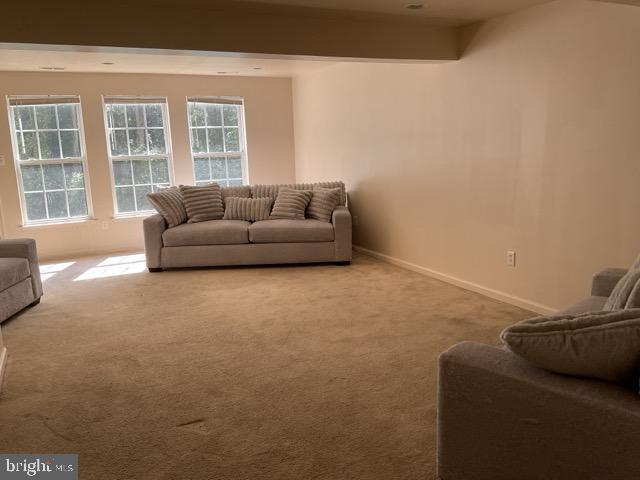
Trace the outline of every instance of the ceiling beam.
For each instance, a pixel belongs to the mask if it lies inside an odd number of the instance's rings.
[[[304,15],[299,9],[294,12],[278,12],[226,10],[195,5],[135,2],[49,1],[32,1],[10,2],[3,7],[3,21],[0,30],[0,42],[14,43],[125,47],[257,54],[397,60],[452,60],[457,58],[457,42],[455,29],[446,26],[402,21],[393,17],[365,19],[350,17]]]

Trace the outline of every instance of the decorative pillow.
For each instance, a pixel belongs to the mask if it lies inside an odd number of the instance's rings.
[[[221,187],[216,183],[203,186],[187,186],[181,185],[180,189],[188,218],[188,223],[193,223],[211,220],[222,219],[224,212],[222,200]]]
[[[620,279],[614,288],[603,308],[605,310],[613,310],[627,308],[634,308],[632,305],[638,304],[640,307],[640,287],[636,288],[640,282],[640,257],[638,257],[631,266],[627,273]]]
[[[625,309],[635,309],[640,308],[640,281],[637,281],[633,289],[630,294],[625,305]]]
[[[307,208],[307,217],[318,220],[327,222],[331,222],[331,216],[336,206],[340,203],[341,193],[341,189],[337,188],[333,189],[329,189],[320,187],[314,187],[312,198]]]
[[[635,380],[640,362],[640,309],[593,312],[574,315],[561,315],[531,318],[503,330],[501,338],[511,351],[538,366],[554,372],[585,377],[590,377],[625,383]]]
[[[169,187],[171,188],[161,189],[154,193],[148,193],[147,198],[152,206],[156,209],[159,214],[163,216],[169,228],[171,228],[186,222],[188,217],[183,202],[182,195],[178,187]]]
[[[253,222],[268,219],[271,210],[272,200],[269,198],[258,198],[258,199],[238,197],[228,197],[226,200],[226,205],[223,219],[228,220],[243,220]]]
[[[272,210],[270,218],[279,219],[299,219],[303,220],[305,217],[305,211],[307,206],[310,201],[313,194],[312,190],[299,190],[283,187],[280,189]]]
[[[640,269],[636,270],[629,270],[618,282],[604,305],[603,310],[607,310],[610,311],[625,308],[632,292],[640,279]]]
[[[242,186],[222,187],[222,195],[223,203],[225,202],[227,197],[232,197],[251,198],[251,186],[245,185],[247,186]]]

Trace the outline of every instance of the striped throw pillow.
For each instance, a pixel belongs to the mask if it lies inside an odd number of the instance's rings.
[[[188,218],[188,223],[194,223],[212,220],[222,219],[224,212],[222,200],[221,187],[216,183],[203,186],[187,186],[181,185],[180,189]]]
[[[312,190],[299,190],[283,187],[280,189],[272,210],[270,218],[277,219],[305,219],[305,211],[307,206],[310,201],[313,194]]]
[[[307,209],[307,217],[309,218],[331,223],[331,218],[334,208],[340,203],[341,193],[341,189],[339,188],[330,189],[319,187],[314,187],[313,195]]]
[[[226,205],[223,219],[228,220],[243,220],[253,222],[268,219],[271,210],[272,200],[269,198],[258,198],[258,199],[238,197],[227,197],[225,203]]]
[[[162,189],[154,193],[148,193],[147,196],[150,204],[156,209],[159,214],[163,216],[169,228],[171,228],[186,222],[188,217],[183,202],[182,195],[178,187],[169,187],[171,188]]]

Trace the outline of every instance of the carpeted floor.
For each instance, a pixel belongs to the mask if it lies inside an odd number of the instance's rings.
[[[361,255],[349,266],[308,266],[208,269],[145,273],[140,256],[91,258],[44,268],[49,274],[42,303],[2,325],[9,361],[0,406],[0,451],[30,453],[78,453],[81,480],[190,480],[435,479],[436,362],[438,354],[456,342],[469,339],[494,344],[501,329],[531,313]]]

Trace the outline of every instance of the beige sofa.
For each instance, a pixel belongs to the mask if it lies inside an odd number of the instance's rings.
[[[326,187],[338,187],[342,189],[341,204],[334,210],[331,223],[309,219],[301,220],[265,220],[252,223],[238,220],[217,220],[195,223],[186,223],[169,229],[162,215],[154,215],[145,219],[143,223],[146,260],[149,271],[156,272],[166,268],[241,265],[332,262],[348,265],[352,256],[352,219],[346,204],[346,193],[342,182],[317,184]],[[252,197],[277,196],[279,185],[252,185]],[[295,184],[286,186],[301,189],[313,189],[314,184]]]
[[[11,239],[9,240],[0,240],[0,323],[7,319],[28,306],[39,303],[42,292],[42,287],[35,239]]]
[[[506,349],[472,342],[465,342],[454,346],[440,356],[439,363],[438,407],[438,475],[441,480],[623,480],[638,478],[638,457],[640,434],[640,400],[638,392],[617,384],[556,374],[535,367]],[[618,280],[627,272],[622,269],[608,269],[594,275],[591,296],[568,309],[564,313],[576,313],[601,310]]]

